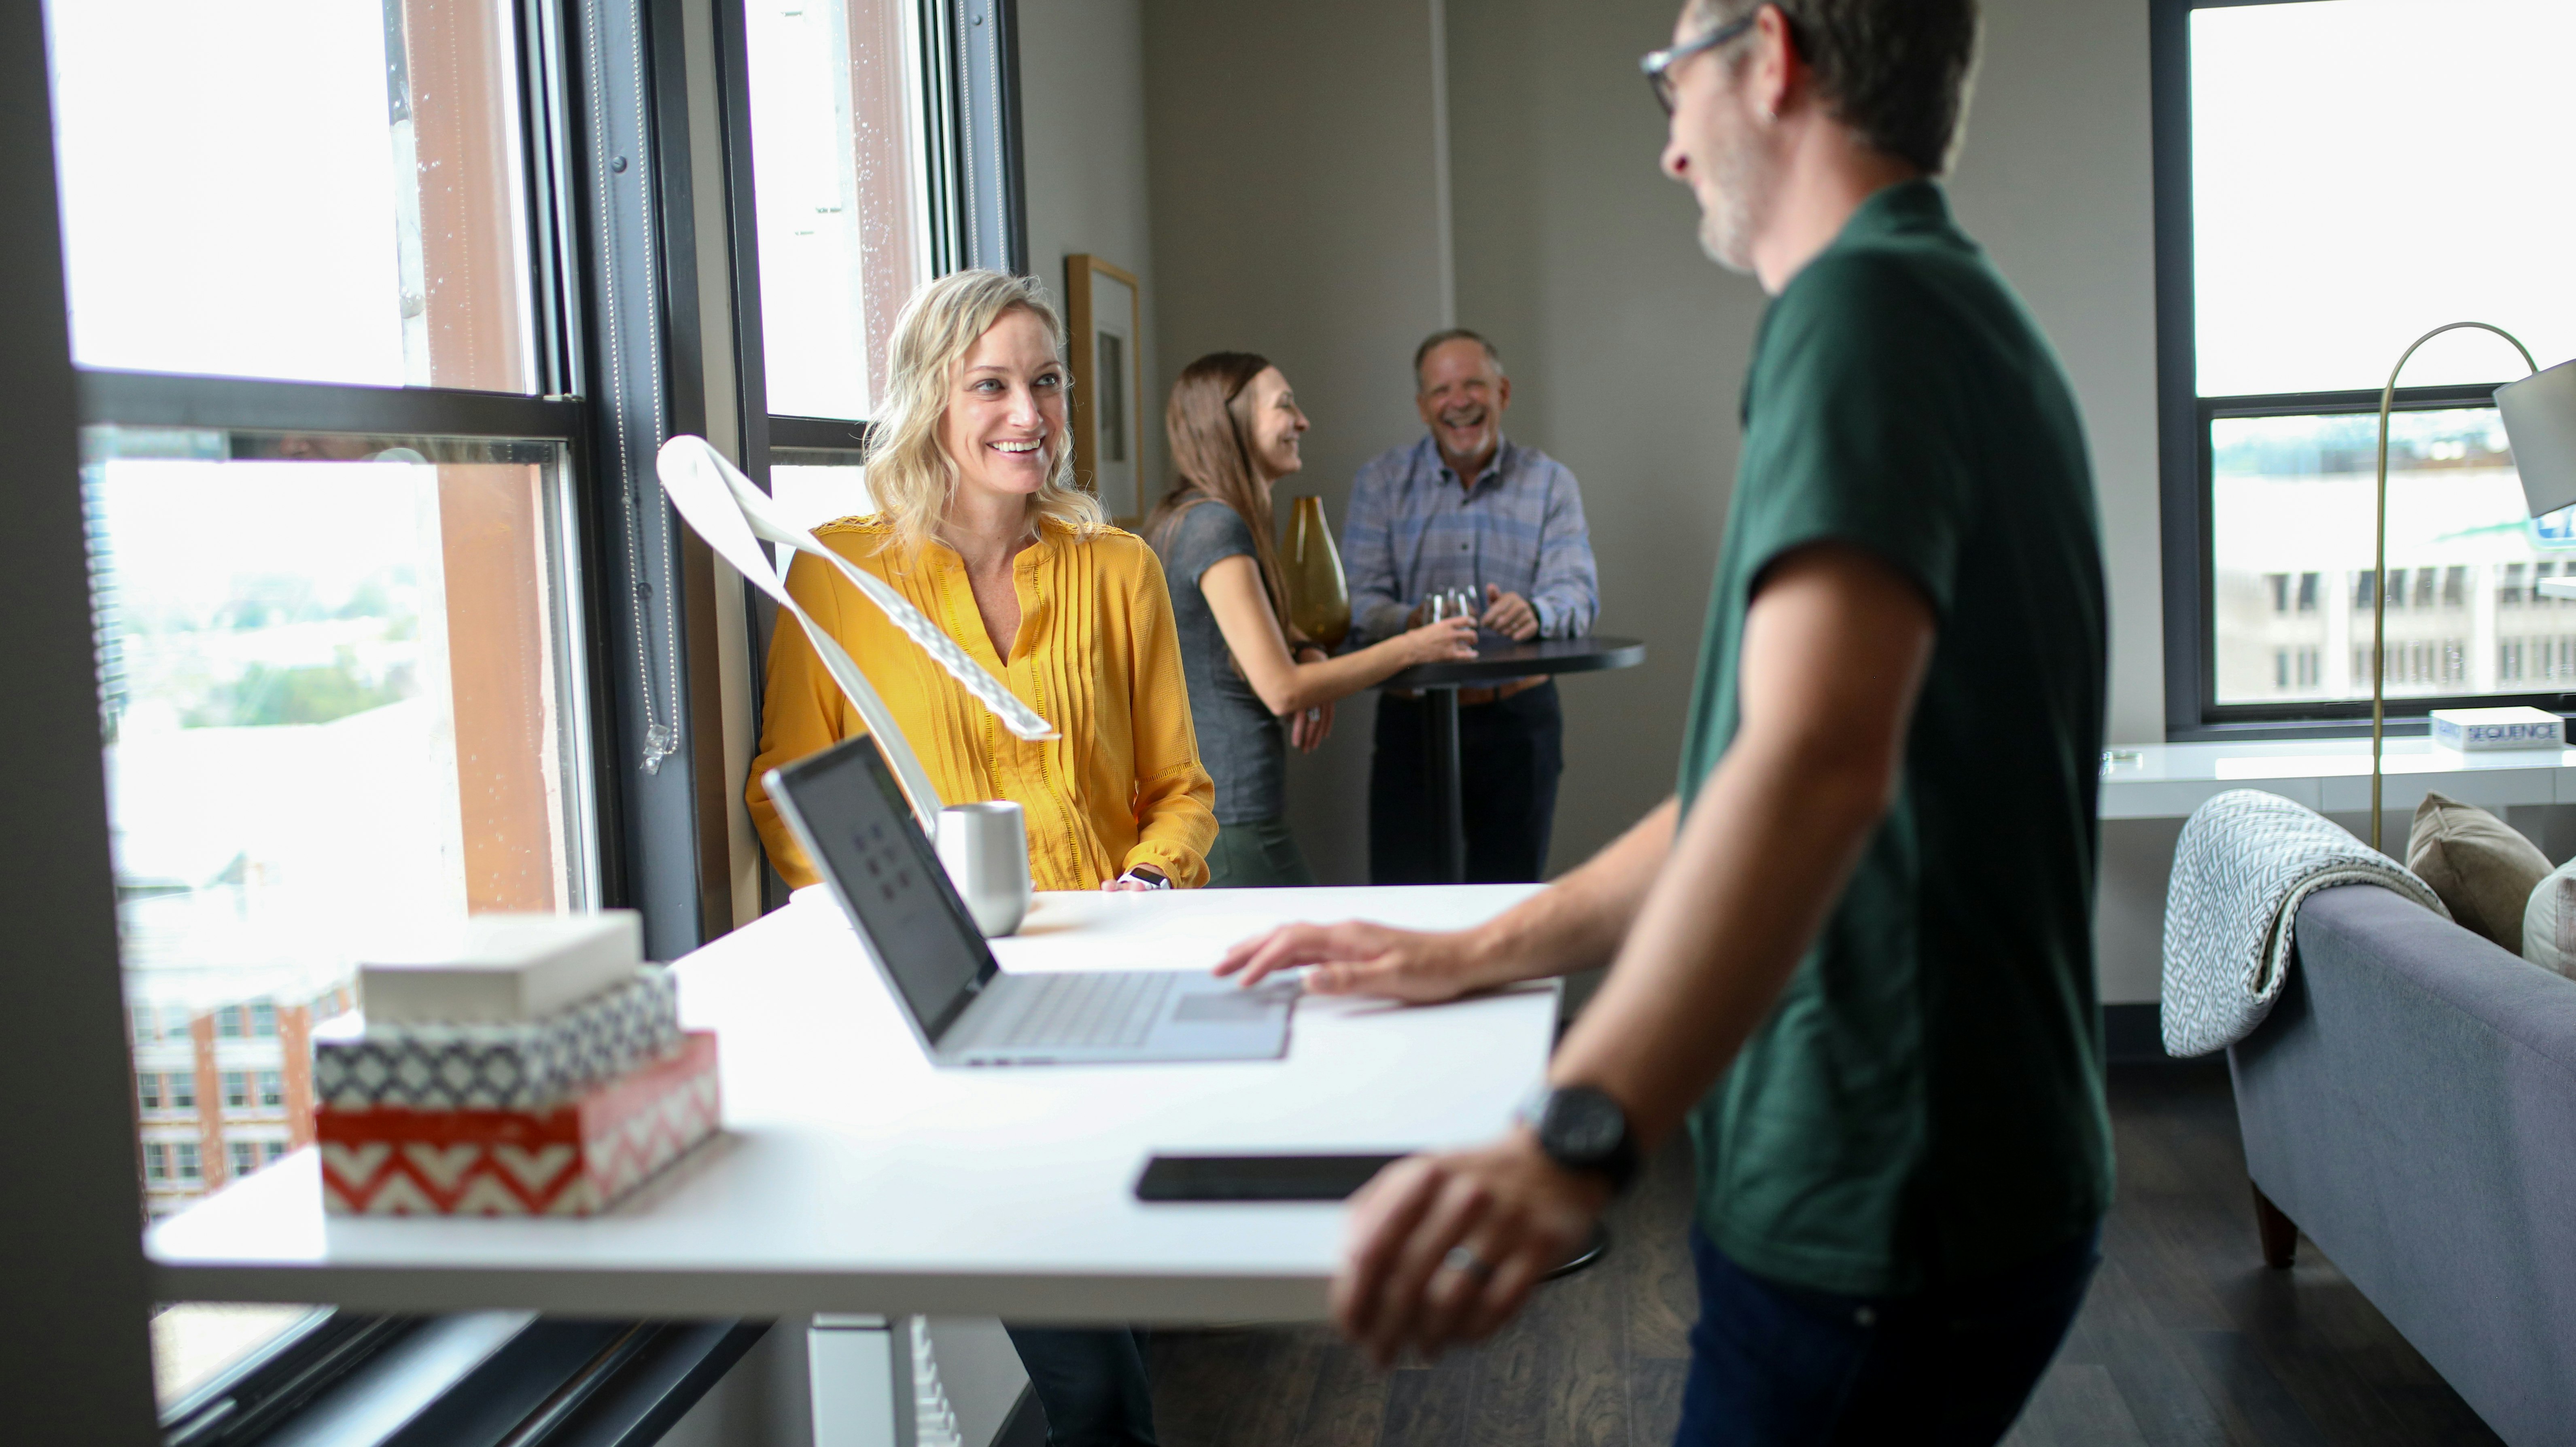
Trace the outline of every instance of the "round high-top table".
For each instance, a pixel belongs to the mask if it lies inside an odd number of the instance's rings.
[[[1463,883],[1466,869],[1458,724],[1458,690],[1463,687],[1494,686],[1525,677],[1623,669],[1643,663],[1646,650],[1642,640],[1592,636],[1523,642],[1487,635],[1480,640],[1475,658],[1418,665],[1388,678],[1378,687],[1388,690],[1419,690],[1429,703],[1427,758],[1434,796],[1434,810],[1440,821],[1441,882]]]

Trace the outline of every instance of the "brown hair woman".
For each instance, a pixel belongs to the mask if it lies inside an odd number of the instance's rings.
[[[1207,855],[1212,888],[1314,884],[1285,820],[1284,773],[1287,743],[1311,751],[1328,735],[1331,704],[1421,662],[1473,656],[1474,621],[1445,619],[1335,658],[1290,632],[1272,521],[1274,482],[1301,469],[1300,438],[1310,426],[1281,370],[1256,354],[1220,351],[1191,362],[1175,384],[1165,417],[1176,479],[1143,528],[1164,563],[1202,764],[1215,782],[1219,836]]]

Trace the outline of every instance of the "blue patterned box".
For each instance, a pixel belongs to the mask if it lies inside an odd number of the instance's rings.
[[[676,982],[666,968],[645,965],[630,980],[535,1022],[459,1024],[404,1023],[366,1028],[362,1015],[344,1016],[315,1029],[314,1088],[323,1108],[347,1111],[391,1104],[416,1109],[539,1109],[670,1053],[683,1041],[676,1010]]]

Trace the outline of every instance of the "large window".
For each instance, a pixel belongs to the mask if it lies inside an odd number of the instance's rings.
[[[2563,57],[2576,47],[2576,9],[2558,0],[2282,0],[2160,0],[2156,18],[2157,183],[2170,731],[2366,717],[2372,690],[2373,508],[2379,393],[2401,351],[2420,334],[2451,321],[2487,321],[2517,334],[2545,365],[2576,353],[2576,275],[2564,263],[2564,237],[2576,233],[2576,190],[2557,184]],[[2576,606],[2543,599],[2535,582],[2576,572],[2576,534],[2565,517],[2529,522],[2490,393],[2525,370],[2509,345],[2487,333],[2462,330],[2425,345],[2402,376],[2390,446],[2385,692],[2401,716],[2451,700],[2554,702],[2576,688]]]
[[[559,30],[521,0],[283,0],[252,6],[52,0],[48,7],[68,310],[84,391],[83,467],[108,789],[146,1213],[157,1218],[276,1163],[313,1137],[308,1045],[314,1025],[357,1006],[353,966],[372,949],[474,911],[591,909],[605,900],[580,492],[594,413],[579,397],[576,257],[563,223],[564,155],[534,118],[560,115]],[[306,1316],[310,1309],[173,1306],[153,1332],[165,1404],[174,1404]]]
[[[49,5],[68,288],[75,360],[90,367],[401,386],[406,383],[517,392],[538,386],[515,0],[267,0],[252,6],[193,0],[59,0]]]
[[[740,438],[743,463],[809,521],[867,509],[862,450],[896,309],[920,281],[964,263],[1021,268],[1008,0],[720,0],[706,9],[622,0],[46,0],[69,322],[81,383],[82,465],[142,1199],[155,1218],[275,1166],[313,1138],[308,1056],[315,1024],[359,1006],[352,967],[377,945],[477,911],[639,907],[654,958],[671,958],[725,926],[723,837],[700,813],[742,782],[706,783],[721,757],[708,567],[685,548],[649,472],[656,447],[681,426]],[[306,1390],[296,1371],[379,1327],[302,1308],[178,1304],[154,1318],[155,1359],[173,1436],[197,1441],[251,1374]],[[732,281],[737,336],[702,336],[703,293]],[[724,154],[691,153],[695,105],[722,106]],[[730,348],[737,396],[709,392]]]
[[[734,166],[752,179],[751,246],[737,238],[746,406],[760,415],[743,462],[799,520],[810,524],[873,510],[863,472],[867,422],[877,412],[894,322],[904,302],[924,281],[969,264],[1016,272],[1026,268],[1016,136],[1016,52],[1008,0],[740,0],[740,101],[731,110]]]
[[[916,0],[746,0],[749,97],[769,411],[832,420],[870,417],[896,313],[909,293],[933,274],[931,183],[924,134],[932,120],[923,8]]]

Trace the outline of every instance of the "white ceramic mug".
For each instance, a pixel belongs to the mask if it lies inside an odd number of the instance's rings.
[[[1000,800],[949,805],[940,813],[936,851],[978,927],[988,938],[1014,933],[1030,908],[1033,891],[1022,807],[1014,801]]]

